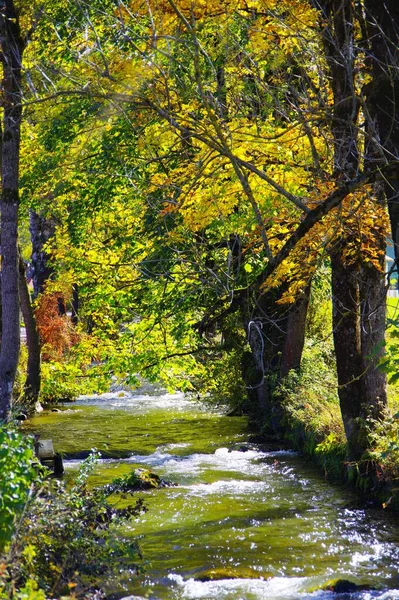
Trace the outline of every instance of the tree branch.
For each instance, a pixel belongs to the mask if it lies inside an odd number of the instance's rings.
[[[295,247],[315,225],[321,221],[330,211],[339,206],[346,197],[364,185],[374,182],[388,173],[399,168],[399,161],[396,161],[377,169],[363,173],[352,180],[342,185],[331,193],[324,201],[324,202],[309,212],[277,254],[274,259],[270,260],[266,267],[248,287],[243,289],[235,295],[229,306],[213,317],[205,317],[193,327],[201,333],[203,332],[216,322],[224,319],[227,315],[235,312],[241,305],[245,297],[252,291],[258,290],[276,270],[281,263],[288,257],[290,253]],[[227,298],[222,300],[226,302]]]

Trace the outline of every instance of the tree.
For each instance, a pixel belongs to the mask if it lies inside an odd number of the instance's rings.
[[[53,254],[60,270],[69,265],[70,284],[78,284],[82,302],[81,319],[103,343],[101,359],[116,370],[115,343],[125,344],[118,361],[122,371],[150,367],[165,356],[182,358],[201,371],[207,352],[219,352],[229,337],[242,348],[246,381],[256,409],[274,414],[277,428],[280,408],[272,396],[275,381],[300,364],[310,279],[327,252],[331,257],[335,306],[334,327],[341,406],[352,459],[360,456],[367,444],[366,420],[381,417],[386,400],[384,376],[375,370],[383,340],[383,265],[386,225],[380,179],[392,177],[397,168],[390,149],[375,143],[375,116],[369,84],[371,40],[358,35],[376,25],[348,1],[265,1],[201,4],[169,0],[162,4],[136,1],[119,4],[116,13],[112,4],[71,5],[68,27],[58,6],[50,11],[57,34],[43,26],[43,35],[51,34],[56,50],[50,58],[39,45],[52,96],[48,123],[40,125],[34,102],[29,113],[37,139],[24,178],[24,195],[34,208],[46,196],[62,217]]]
[[[365,40],[366,65],[370,72],[371,79],[364,89],[364,104],[369,123],[370,133],[374,143],[372,157],[374,164],[385,164],[397,159],[399,144],[398,105],[397,100],[399,92],[399,62],[398,47],[399,31],[398,27],[399,19],[399,8],[397,3],[393,0],[381,3],[374,0],[364,0],[359,18]],[[396,168],[383,179],[389,212],[396,260],[398,256],[398,242],[399,228],[398,173]]]
[[[44,291],[45,285],[53,273],[53,270],[49,264],[49,257],[44,247],[54,235],[56,226],[54,218],[46,217],[42,214],[38,213],[31,209],[30,212],[30,224],[29,228],[32,246],[31,259],[31,277],[33,285],[34,295],[36,297]]]
[[[25,264],[20,254],[19,259],[19,291],[21,310],[25,326],[28,353],[27,370],[23,393],[23,405],[28,413],[33,413],[38,407],[41,379],[41,354],[40,341],[33,309],[31,304],[30,295],[27,283]]]
[[[361,240],[352,223],[344,224],[331,248],[332,286],[334,307],[333,323],[340,403],[351,458],[356,459],[360,458],[368,446],[367,432],[370,427],[370,419],[378,419],[382,417],[387,404],[385,375],[377,367],[378,360],[382,354],[385,336],[385,289],[384,264],[386,231],[378,193],[378,187],[363,191],[365,205],[361,211],[366,214],[371,210],[380,221],[381,226],[374,229],[374,240],[370,242],[375,248],[375,259],[360,254]],[[369,138],[363,141],[368,132],[362,129],[359,116],[361,107],[360,97],[363,73],[359,79],[356,74],[359,55],[355,50],[357,43],[355,25],[355,14],[352,2],[339,0],[335,2],[315,2],[321,14],[321,23],[324,49],[330,76],[334,103],[332,110],[331,129],[334,141],[334,166],[333,177],[338,181],[348,181],[357,176],[362,166],[366,169],[372,167],[369,154]]]
[[[3,74],[3,120],[1,154],[2,187],[0,204],[1,212],[2,296],[2,335],[0,355],[0,421],[7,419],[10,410],[13,385],[19,357],[20,335],[18,279],[18,243],[19,173],[20,133],[22,111],[22,100],[21,79],[22,57],[26,42],[20,27],[18,11],[13,0],[3,0],[0,4],[0,43]]]
[[[357,43],[354,13],[350,2],[315,3],[318,12],[302,12],[315,30],[315,14],[321,15],[320,38],[307,31],[307,44],[314,62],[317,49],[323,51],[316,78],[292,57],[290,45],[299,50],[293,17],[296,13],[292,5],[285,15],[273,3],[262,13],[261,2],[254,4],[252,16],[245,16],[245,7],[239,5],[236,12],[220,7],[233,43],[228,53],[231,62],[224,65],[224,76],[220,79],[220,61],[206,43],[216,7],[191,9],[184,3],[170,2],[167,20],[158,20],[155,5],[151,27],[158,42],[151,42],[152,58],[157,50],[168,58],[156,62],[155,85],[142,100],[180,136],[190,141],[193,148],[206,148],[214,173],[218,158],[222,164],[228,163],[251,207],[258,226],[266,267],[258,272],[245,292],[238,294],[226,309],[226,313],[245,305],[244,317],[254,358],[256,387],[260,405],[264,406],[268,393],[264,382],[265,365],[272,363],[273,356],[266,356],[267,338],[277,357],[283,348],[284,312],[278,310],[278,295],[289,295],[302,278],[297,271],[287,270],[288,259],[300,260],[304,256],[303,249],[312,247],[311,237],[319,224],[328,229],[335,221],[335,233],[326,236],[318,249],[329,248],[331,253],[335,307],[334,329],[341,405],[351,456],[358,459],[367,445],[365,421],[381,417],[386,403],[385,376],[376,369],[379,355],[370,360],[372,348],[382,346],[384,315],[384,281],[382,264],[385,240],[385,223],[379,195],[371,187],[377,176],[369,156],[368,131],[361,127],[359,98],[363,74],[359,66],[359,56],[352,52]],[[257,83],[256,98],[251,98],[260,118],[245,120],[244,112],[248,105],[229,93],[233,86],[227,70],[238,73],[242,64],[249,72],[252,67],[242,58],[249,47],[235,41],[231,23],[240,19],[259,32],[284,29],[285,41],[278,40],[280,64],[287,66],[290,55],[292,75],[282,79],[277,91],[268,81],[273,81],[273,69],[266,82],[258,75],[261,58],[260,44],[251,56],[253,68],[249,80]],[[178,202],[183,213],[197,218],[204,203],[204,185],[198,184],[202,173],[198,173],[195,184],[184,185]],[[279,181],[279,162],[272,150],[258,151],[269,138],[286,150],[290,172],[283,185]],[[191,53],[193,66],[182,67],[176,80],[171,56],[171,39]],[[299,163],[298,150],[289,134],[292,128],[307,152],[306,181],[301,181],[300,170],[293,159],[293,151]],[[273,216],[275,209],[285,210],[296,230],[282,235]],[[356,231],[361,222],[362,236],[373,235],[375,240],[362,260],[359,255],[363,242]],[[188,97],[187,81],[181,86],[183,68],[192,73],[191,97]],[[270,190],[275,194],[268,217],[260,198],[270,196]],[[223,308],[218,315],[204,317],[202,329],[222,318]],[[168,29],[168,48],[164,48],[157,27],[163,32]],[[267,184],[262,190],[256,185],[254,175]],[[267,111],[274,117],[266,133]],[[234,107],[234,116],[240,120],[229,117],[229,101]],[[276,338],[272,335],[273,323],[281,330]],[[274,234],[278,236],[280,244],[271,247]],[[309,174],[315,191],[309,195]],[[256,133],[250,127],[254,120],[258,129]],[[282,286],[279,291],[268,291],[276,288],[276,281]],[[202,191],[195,193],[196,203],[192,201],[194,188]],[[324,92],[327,81],[332,95]],[[268,326],[267,335],[261,328],[266,322]],[[271,46],[265,33],[264,46]],[[317,253],[310,252],[314,265]],[[301,267],[309,270],[308,259]],[[299,7],[303,11],[310,5],[305,3]],[[223,95],[220,90],[221,80],[225,89]],[[179,105],[178,98],[184,98],[183,106]],[[274,177],[269,176],[273,164]],[[163,178],[170,180],[170,172]],[[167,87],[162,83],[167,76]]]

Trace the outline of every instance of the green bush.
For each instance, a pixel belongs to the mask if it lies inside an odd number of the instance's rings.
[[[81,365],[75,362],[71,358],[62,362],[53,361],[49,362],[42,362],[41,372],[42,378],[40,396],[40,401],[44,404],[56,403],[62,401],[74,401],[79,395],[104,392],[109,389],[110,381],[110,375],[107,373],[95,368],[82,370]]]
[[[246,401],[246,391],[244,382],[242,378],[241,365],[241,358],[242,352],[234,347],[228,351],[221,352],[219,356],[215,356],[207,361],[206,366],[207,376],[203,378],[201,382],[198,386],[201,394],[206,394],[205,399],[211,406],[226,407],[233,414],[240,414]]]
[[[331,339],[321,340],[313,339],[306,340],[300,373],[293,371],[278,385],[275,393],[283,408],[287,427],[287,438],[294,447],[308,455],[313,457],[323,470],[326,476],[332,479],[341,479],[344,475],[344,464],[346,456],[346,443],[337,394],[337,385],[334,364],[332,343]]]
[[[383,421],[379,421],[373,424],[372,431],[370,435],[372,445],[372,449],[368,454],[368,458],[378,463],[381,477],[397,484],[399,477],[399,412],[392,415],[388,413]],[[397,488],[395,491],[398,492]]]
[[[37,472],[33,465],[34,461],[33,438],[22,435],[12,427],[1,426],[0,432],[0,554],[10,541],[18,519],[21,515],[31,494],[38,477]]]
[[[15,448],[17,438],[20,448],[29,448],[29,441],[22,442],[20,435],[12,432],[5,435],[11,443],[4,444],[5,451],[15,457],[14,470],[9,470],[9,481],[21,479],[20,470],[27,467],[31,477],[26,483],[24,478],[16,494],[19,501],[10,492],[5,498],[6,515],[9,510],[12,515],[5,530],[7,543],[3,545],[0,561],[0,599],[15,598],[22,600],[40,600],[72,595],[76,598],[100,597],[99,592],[104,581],[110,582],[114,576],[121,580],[123,571],[131,573],[140,571],[141,554],[134,538],[123,538],[119,526],[140,513],[144,508],[141,499],[123,509],[117,509],[108,502],[109,493],[102,489],[89,489],[87,481],[96,459],[94,454],[85,461],[75,482],[69,488],[62,481],[41,477],[40,483],[33,475],[28,461],[34,457],[32,451],[18,454]],[[23,462],[18,462],[18,456],[22,456]]]

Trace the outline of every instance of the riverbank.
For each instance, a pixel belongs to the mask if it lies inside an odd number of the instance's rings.
[[[279,386],[275,392],[276,400],[284,410],[282,437],[288,446],[301,453],[318,466],[323,476],[329,481],[348,485],[356,489],[361,500],[367,505],[399,512],[399,416],[397,405],[397,389],[390,386],[390,412],[383,424],[373,427],[373,449],[366,453],[362,461],[350,462],[347,458],[347,445],[337,396],[335,375],[329,360],[328,347],[316,349],[313,347],[305,349],[302,369],[300,374],[292,371]],[[269,425],[265,424],[261,431],[266,442],[275,437]]]

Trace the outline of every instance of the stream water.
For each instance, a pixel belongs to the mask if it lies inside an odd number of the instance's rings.
[[[72,474],[90,448],[95,448],[104,454],[93,477],[93,485],[107,483],[137,467],[149,468],[165,479],[175,482],[177,486],[142,492],[149,510],[136,521],[127,533],[140,538],[140,546],[146,562],[146,574],[130,581],[122,594],[115,593],[115,598],[251,600],[344,600],[399,599],[399,531],[397,517],[383,511],[356,509],[355,497],[347,490],[327,484],[315,469],[293,452],[281,450],[268,451],[250,443],[245,418],[226,417],[178,394],[174,395],[148,388],[129,393],[111,393],[99,397],[79,399],[76,404],[64,406],[60,412],[48,412],[37,416],[27,424],[29,429],[53,440],[56,450],[64,453],[66,470]],[[329,581],[344,578],[366,588],[348,594],[321,590]]]

